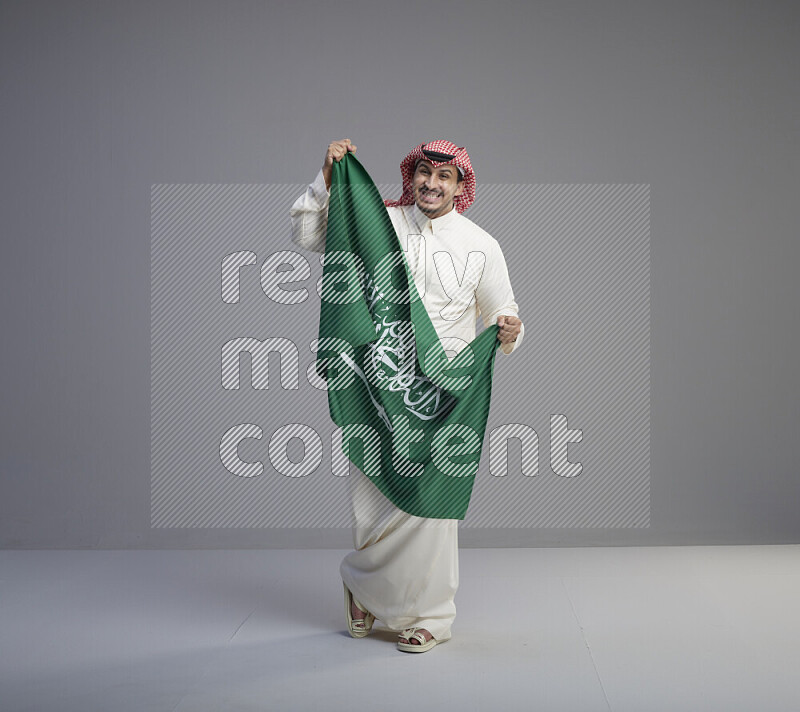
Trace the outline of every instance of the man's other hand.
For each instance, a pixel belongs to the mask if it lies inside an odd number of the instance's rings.
[[[356,152],[356,146],[352,143],[350,139],[343,139],[338,141],[334,141],[329,144],[322,169],[326,187],[330,190],[332,179],[332,167],[334,161],[338,162],[349,152]]]
[[[518,317],[511,315],[500,315],[497,320],[497,324],[500,328],[497,335],[498,340],[503,344],[507,344],[516,341],[521,329],[522,322]]]

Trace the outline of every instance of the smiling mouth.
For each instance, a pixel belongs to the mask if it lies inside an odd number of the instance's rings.
[[[433,192],[422,189],[420,192],[421,198],[429,202],[432,202],[441,198],[441,194],[437,192]]]

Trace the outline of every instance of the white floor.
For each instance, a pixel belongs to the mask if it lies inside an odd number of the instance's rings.
[[[345,551],[0,551],[0,710],[78,712],[265,710],[371,711],[452,708],[459,710],[631,711],[799,711],[800,546],[790,546],[460,550],[461,583],[452,640],[424,654],[404,654],[394,648],[395,635],[378,629],[370,637],[355,641],[344,631],[344,608],[338,564]]]

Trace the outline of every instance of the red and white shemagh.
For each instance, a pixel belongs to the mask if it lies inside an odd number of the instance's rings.
[[[454,197],[454,207],[458,213],[462,213],[473,203],[475,196],[475,176],[469,156],[465,149],[445,140],[435,140],[415,147],[401,162],[401,172],[403,184],[403,192],[401,198],[395,201],[384,200],[385,206],[392,207],[415,204],[412,186],[412,181],[417,162],[421,159],[429,160],[434,167],[448,164],[452,164],[463,170],[463,178],[464,186],[461,195]]]

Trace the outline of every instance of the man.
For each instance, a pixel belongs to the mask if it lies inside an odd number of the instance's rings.
[[[438,140],[417,146],[400,164],[404,191],[398,201],[384,201],[420,296],[445,351],[457,353],[475,339],[477,315],[481,315],[485,328],[496,322],[500,328],[497,335],[503,354],[510,354],[520,345],[524,331],[513,294],[503,253],[495,239],[461,214],[472,204],[475,194],[475,176],[467,151],[448,141]],[[402,511],[389,501],[360,471],[351,480],[355,518],[354,549],[341,563],[349,632],[354,638],[368,635],[375,617],[400,634],[398,648],[406,652],[423,652],[450,638],[455,612],[454,598],[458,585],[457,519],[424,519]],[[319,252],[325,251],[328,201],[334,163],[357,149],[348,138],[330,143],[318,177],[291,208],[292,240],[299,246]]]

